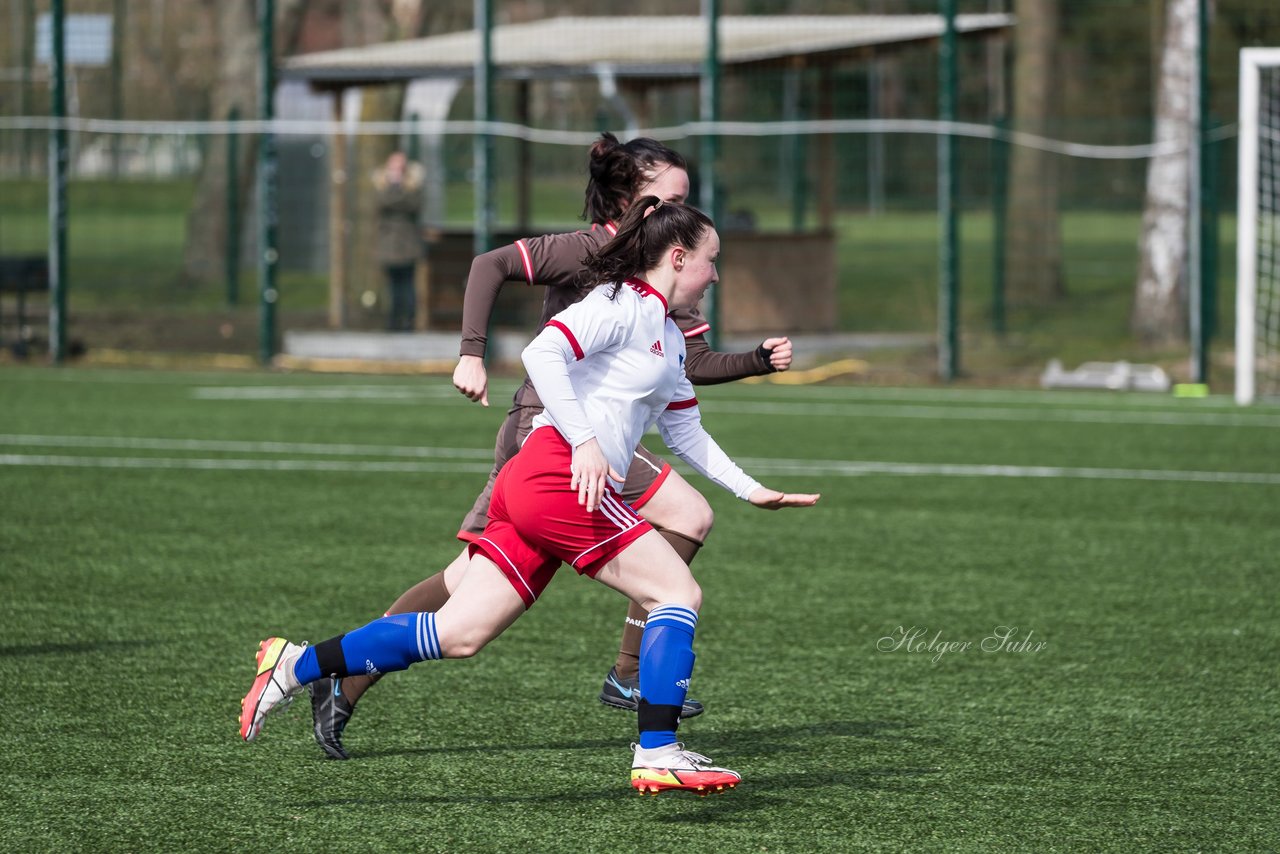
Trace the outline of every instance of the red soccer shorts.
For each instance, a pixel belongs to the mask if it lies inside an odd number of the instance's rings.
[[[652,527],[608,486],[598,508],[589,514],[578,502],[578,490],[570,488],[572,449],[555,428],[545,427],[533,430],[518,453],[505,464],[495,482],[488,523],[481,535],[468,545],[471,556],[479,552],[499,566],[528,608],[538,598],[562,563],[569,563],[579,573],[593,578],[599,569]]]

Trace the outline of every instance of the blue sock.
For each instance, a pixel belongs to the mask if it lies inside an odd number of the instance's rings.
[[[411,664],[425,660],[434,660],[442,657],[433,613],[421,612],[383,617],[349,633],[305,649],[295,665],[295,676],[303,685],[331,675],[342,677],[359,674],[371,675],[407,669]],[[322,666],[321,657],[332,658]]]
[[[649,613],[641,643],[639,670],[640,687],[642,696],[639,719],[639,743],[642,748],[660,747],[675,742],[679,714],[687,693],[695,658],[692,643],[698,618],[697,613],[685,606],[666,604],[655,608]]]

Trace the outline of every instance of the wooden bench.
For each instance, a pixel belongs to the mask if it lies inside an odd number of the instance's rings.
[[[3,299],[5,294],[12,293],[16,295],[17,308],[16,317],[16,331],[13,344],[15,355],[25,355],[26,342],[26,296],[30,293],[49,292],[49,267],[47,257],[42,255],[0,255],[0,343],[4,342],[5,317],[3,313]]]

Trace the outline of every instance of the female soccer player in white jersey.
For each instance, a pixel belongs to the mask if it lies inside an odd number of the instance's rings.
[[[500,292],[511,283],[545,287],[543,310],[537,327],[540,331],[554,316],[585,296],[581,288],[584,259],[611,239],[633,199],[653,194],[666,202],[684,202],[690,189],[686,161],[678,152],[653,139],[639,136],[624,143],[605,131],[590,148],[583,214],[591,228],[574,232],[528,237],[478,256],[472,264],[464,296],[460,361],[454,374],[454,384],[468,398],[487,405],[487,373],[484,363],[488,331]],[[651,524],[687,564],[691,564],[712,529],[714,514],[708,501],[661,457],[638,445],[619,495]],[[469,544],[483,534],[494,484],[503,465],[513,457],[532,428],[532,419],[543,410],[534,385],[527,379],[514,394],[508,414],[497,433],[493,467],[487,483],[463,521],[457,537],[467,544],[446,569],[433,574],[402,593],[382,616],[440,610],[470,563]],[[745,353],[712,351],[704,335],[711,327],[696,307],[672,309],[671,316],[684,335],[686,346],[685,374],[695,386],[722,383],[790,368],[792,345],[786,337],[771,337]],[[331,759],[349,758],[341,738],[362,696],[378,679],[361,673],[344,679],[327,678],[310,685],[314,738]],[[633,711],[638,710],[638,661],[646,612],[629,602],[615,663],[603,680],[599,700],[607,705]],[[684,720],[703,712],[703,704],[688,696],[681,713]]]
[[[685,338],[668,315],[673,308],[694,307],[715,280],[719,240],[710,219],[694,208],[646,197],[631,207],[615,236],[588,260],[587,270],[599,284],[585,299],[559,313],[523,353],[524,363],[545,407],[520,451],[505,465],[496,482],[486,529],[470,546],[471,562],[457,589],[440,611],[389,616],[309,648],[271,637],[260,644],[256,679],[242,703],[241,736],[254,741],[268,713],[283,706],[306,685],[330,674],[379,673],[402,670],[419,661],[473,656],[535,602],[562,563],[623,593],[648,612],[640,654],[639,740],[634,749],[630,784],[643,793],[671,789],[716,791],[736,785],[740,775],[686,749],[675,736],[694,661],[692,646],[702,594],[688,567],[662,537],[617,495],[634,450],[645,430],[656,423],[667,445],[696,470],[751,504],[768,509],[811,506],[819,495],[786,494],[767,489],[741,471],[702,428],[694,391],[684,372]]]

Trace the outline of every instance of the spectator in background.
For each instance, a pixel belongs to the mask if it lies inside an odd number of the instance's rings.
[[[416,311],[415,282],[415,266],[422,253],[422,242],[418,221],[422,190],[425,174],[422,165],[409,161],[404,152],[398,150],[391,153],[383,167],[375,171],[373,181],[376,194],[377,220],[376,259],[383,266],[387,278],[390,300],[388,327],[389,331],[413,331]]]

